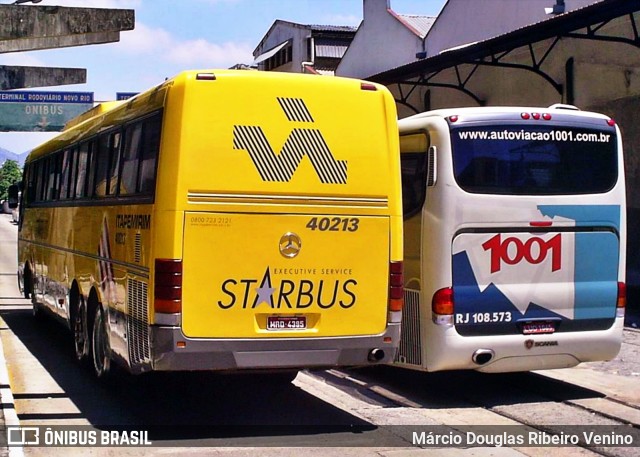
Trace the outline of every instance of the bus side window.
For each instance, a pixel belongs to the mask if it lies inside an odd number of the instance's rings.
[[[23,202],[22,207],[27,206],[31,204],[34,200],[35,196],[35,174],[36,168],[34,163],[28,164],[30,165],[25,165],[23,185],[24,186],[23,191],[22,198]]]
[[[427,186],[435,183],[434,165],[435,159],[430,157],[435,157],[435,147],[429,148],[429,138],[426,132],[419,132],[400,136],[401,162],[402,189],[403,213],[405,220],[420,212],[424,204]],[[431,173],[428,169],[431,164]]]
[[[75,168],[74,159],[74,150],[70,148],[65,149],[62,155],[62,168],[60,190],[60,200],[64,200],[68,198],[73,196],[72,189],[72,184],[74,179],[73,172]]]
[[[119,177],[121,150],[120,144],[122,135],[119,131],[110,135],[110,154],[109,181],[108,195],[112,196],[116,195]]]
[[[68,199],[75,199],[75,184],[77,180],[78,160],[78,149],[76,145],[74,145],[71,151],[70,162],[69,180]]]
[[[161,114],[157,114],[151,118],[144,121],[143,130],[143,136],[139,174],[139,190],[141,194],[148,195],[153,194],[155,189],[156,169],[157,159],[159,154],[161,130],[162,118]]]
[[[45,162],[44,160],[38,160],[33,165],[34,169],[35,179],[37,186],[34,193],[34,197],[33,201],[39,202],[42,201],[43,189],[45,187],[44,170],[43,170]]]
[[[98,139],[97,144],[97,150],[95,156],[96,170],[93,195],[95,197],[102,197],[106,196],[107,190],[107,183],[109,167],[109,134],[101,134]]]
[[[142,123],[138,122],[127,127],[125,133],[124,146],[122,156],[122,166],[120,186],[119,191],[120,195],[131,195],[137,193],[137,187],[139,164],[139,152],[142,134]]]
[[[87,168],[86,180],[85,189],[85,196],[90,198],[93,197],[94,187],[97,169],[97,138],[93,138],[95,139],[90,140],[88,145]]]
[[[48,180],[47,191],[45,197],[45,201],[53,201],[58,199],[59,193],[59,189],[61,170],[61,163],[62,157],[61,153],[56,153],[47,159],[49,163],[49,175]]]
[[[89,142],[85,142],[80,145],[77,155],[77,179],[73,182],[75,186],[75,198],[80,199],[87,196],[86,187],[86,182],[88,174],[89,158]]]
[[[37,175],[39,168],[39,162],[34,162],[25,167],[25,173],[26,179],[24,200],[25,206],[31,205],[36,199],[36,191]]]

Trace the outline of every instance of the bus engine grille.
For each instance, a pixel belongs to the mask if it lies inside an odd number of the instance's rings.
[[[128,342],[129,360],[132,367],[136,365],[150,361],[150,348],[149,337],[148,314],[148,285],[140,281],[129,279],[127,281],[127,306],[128,310],[127,326]]]
[[[401,339],[395,362],[405,364],[422,366],[421,349],[420,312],[420,292],[416,290],[405,289],[405,302],[403,310],[401,332]]]

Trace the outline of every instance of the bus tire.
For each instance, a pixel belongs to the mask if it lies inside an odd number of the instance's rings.
[[[26,268],[24,275],[23,283],[24,291],[24,297],[27,299],[31,298],[32,306],[32,314],[34,318],[39,321],[43,319],[44,313],[40,305],[37,300],[34,287],[34,283],[32,274],[29,268]]]
[[[40,321],[42,321],[44,317],[44,312],[42,309],[40,304],[32,298],[32,314],[35,320]]]
[[[33,297],[32,289],[32,285],[31,274],[29,267],[27,266],[24,271],[23,278],[23,295],[25,299],[28,299]]]
[[[90,350],[90,340],[88,323],[87,308],[84,298],[82,294],[78,294],[78,297],[73,308],[72,319],[72,325],[74,344],[75,356],[77,361],[82,363],[87,360]]]
[[[93,320],[91,336],[91,356],[94,373],[98,379],[107,379],[111,370],[111,351],[108,334],[107,321],[105,313],[99,304],[93,314]]]

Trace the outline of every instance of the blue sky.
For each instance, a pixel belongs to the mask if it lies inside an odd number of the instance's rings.
[[[43,51],[0,54],[0,65],[51,66],[87,69],[87,84],[50,87],[37,90],[94,92],[96,100],[114,100],[116,92],[138,92],[151,87],[185,69],[206,68],[227,68],[237,63],[251,63],[253,51],[276,18],[305,24],[358,25],[362,18],[363,0],[43,0],[39,5],[53,5],[104,8],[126,8],[135,10],[135,30],[121,33],[121,41],[116,43]],[[19,153],[30,149],[54,135],[45,133],[0,133],[0,147]],[[437,15],[447,0],[391,0],[391,8],[398,13],[409,14]],[[11,4],[14,0],[0,0],[0,3]]]

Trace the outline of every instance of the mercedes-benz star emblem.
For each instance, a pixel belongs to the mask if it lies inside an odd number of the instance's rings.
[[[280,252],[284,257],[291,258],[297,256],[301,248],[301,241],[300,237],[296,234],[291,232],[286,232],[281,238],[279,244],[279,248]]]

